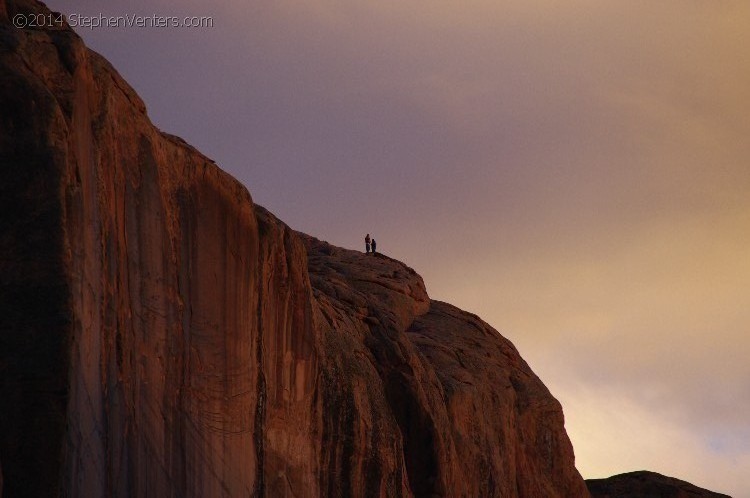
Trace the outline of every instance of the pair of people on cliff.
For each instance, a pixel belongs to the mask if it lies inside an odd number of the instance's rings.
[[[376,252],[376,242],[374,238],[371,239],[369,233],[368,233],[365,238],[366,253],[370,253],[371,251],[374,255]]]

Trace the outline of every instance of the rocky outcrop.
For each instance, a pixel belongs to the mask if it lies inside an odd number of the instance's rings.
[[[334,384],[347,387],[347,412],[357,413],[351,421],[366,420],[365,426],[355,432],[353,453],[368,455],[367,445],[376,448],[393,445],[404,448],[396,453],[397,463],[402,457],[410,490],[418,496],[587,496],[575,467],[572,448],[563,428],[562,409],[521,358],[513,345],[480,319],[450,305],[429,299],[420,277],[406,265],[382,255],[373,256],[339,248],[303,235],[308,251],[311,282],[322,313],[333,330],[324,349],[340,367],[326,370],[337,372]],[[382,441],[385,434],[396,439]]]
[[[587,479],[586,483],[593,498],[732,498],[727,495],[714,492],[695,486],[687,482],[652,472],[644,471],[638,471],[618,475],[603,479]]]
[[[104,59],[87,49],[69,28],[16,30],[8,20],[18,13],[47,12],[43,5],[27,0],[0,0],[0,415],[0,452],[4,496],[273,496],[423,496],[584,497],[589,494],[575,466],[560,407],[507,340],[475,316],[429,298],[420,276],[397,260],[338,248],[292,230],[253,202],[247,190],[188,144],[153,127],[138,96]]]

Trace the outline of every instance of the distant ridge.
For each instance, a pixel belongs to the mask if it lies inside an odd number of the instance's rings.
[[[732,498],[727,495],[710,491],[693,485],[684,481],[648,471],[637,471],[617,475],[604,479],[587,479],[586,484],[593,498]]]

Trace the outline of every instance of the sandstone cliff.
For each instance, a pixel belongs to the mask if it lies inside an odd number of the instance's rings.
[[[587,497],[586,486],[575,468],[572,448],[565,432],[561,407],[508,341],[475,316],[429,298],[420,276],[397,260],[341,249],[295,232],[253,202],[247,190],[191,146],[154,128],[139,97],[103,58],[88,50],[70,29],[15,29],[8,20],[18,13],[47,12],[41,4],[28,0],[0,0],[0,463],[4,496],[200,496],[420,496]]]
[[[341,249],[292,230],[253,202],[247,190],[186,143],[152,127],[140,98],[104,59],[87,49],[69,28],[16,30],[9,21],[15,14],[49,13],[43,5],[29,0],[0,0],[0,496],[19,496],[419,496],[586,497],[589,493],[575,468],[571,445],[564,431],[561,408],[509,342],[477,317],[428,297],[421,277],[397,260]],[[658,474],[638,473],[587,482],[594,496],[722,496]]]
[[[303,235],[308,249],[311,281],[322,312],[334,331],[324,350],[338,357],[342,370],[335,384],[353,386],[352,411],[378,417],[388,414],[386,419],[366,424],[358,441],[375,434],[397,434],[396,444],[403,445],[403,458],[410,488],[417,496],[587,496],[573,467],[573,451],[564,430],[561,407],[517,353],[513,345],[477,317],[445,303],[429,300],[420,277],[411,269],[383,255],[372,256],[335,247]],[[368,404],[377,399],[380,406],[377,410],[359,408],[363,401],[355,386],[369,386]],[[368,454],[366,447],[355,453]],[[354,331],[342,336],[340,330]],[[363,420],[359,415],[351,421]]]
[[[652,472],[638,471],[618,475],[603,479],[590,479],[586,482],[593,498],[730,498],[729,496],[697,487],[687,482]]]

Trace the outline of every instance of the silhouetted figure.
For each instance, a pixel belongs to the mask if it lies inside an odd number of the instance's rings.
[[[376,252],[376,241],[373,237],[372,239],[371,244],[371,249],[373,254],[377,253]]]
[[[368,233],[365,238],[366,252],[367,253],[369,254],[371,247],[371,241],[369,233]]]

